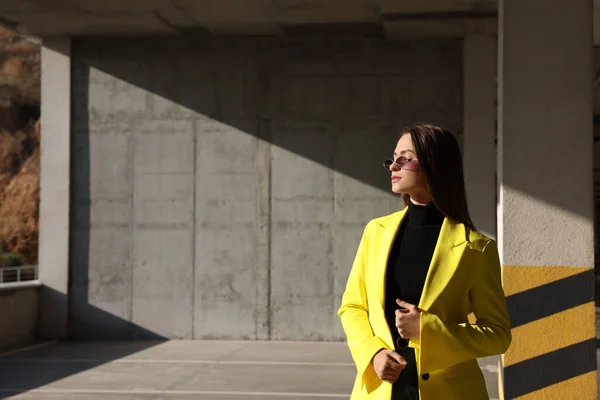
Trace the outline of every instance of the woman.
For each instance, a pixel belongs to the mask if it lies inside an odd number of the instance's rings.
[[[495,242],[476,231],[468,212],[460,151],[457,141],[448,130],[433,125],[417,125],[403,131],[395,150],[393,160],[386,160],[383,165],[391,172],[392,192],[401,194],[407,207],[396,213],[370,221],[365,228],[338,312],[358,371],[351,399],[470,400],[488,399],[485,381],[475,358],[505,353],[511,341],[510,325],[502,286],[498,252]],[[472,311],[477,321],[469,322],[468,314]]]

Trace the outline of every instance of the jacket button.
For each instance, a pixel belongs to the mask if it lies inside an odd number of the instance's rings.
[[[426,374],[422,374],[422,376],[421,376],[423,380],[428,380],[430,376],[429,373],[424,373]]]

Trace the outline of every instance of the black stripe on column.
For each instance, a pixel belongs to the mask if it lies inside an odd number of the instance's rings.
[[[594,338],[537,357],[504,367],[504,394],[506,399],[512,399],[595,370],[596,366],[596,339]],[[557,327],[557,329],[577,329],[577,327]]]
[[[507,298],[507,305],[512,328],[531,322],[568,309],[594,301],[594,273],[593,268],[589,270],[575,275],[512,295]]]

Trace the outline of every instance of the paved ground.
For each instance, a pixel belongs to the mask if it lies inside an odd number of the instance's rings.
[[[258,399],[277,400],[306,398],[321,400],[336,398],[348,399],[355,371],[345,344],[329,343],[208,341],[169,341],[165,342],[72,342],[47,344],[43,346],[6,354],[0,358],[0,399],[127,400],[148,400],[153,399],[193,400]],[[487,381],[491,398],[497,397],[497,364],[494,358],[480,360]]]

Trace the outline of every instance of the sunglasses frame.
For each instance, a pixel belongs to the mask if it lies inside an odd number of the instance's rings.
[[[400,156],[395,159],[386,159],[383,161],[383,165],[386,170],[390,170],[391,166],[395,164],[399,166],[401,170],[402,169],[409,171],[418,172],[421,167],[418,160],[411,160],[404,156]],[[404,168],[407,163],[412,163],[416,164],[416,168]]]

